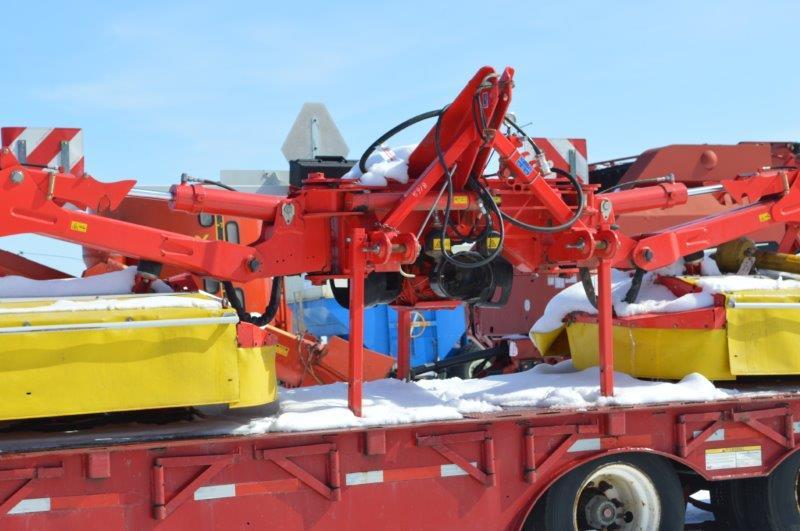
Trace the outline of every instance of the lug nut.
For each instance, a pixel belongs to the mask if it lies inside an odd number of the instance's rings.
[[[18,170],[13,170],[10,175],[10,179],[13,184],[18,184],[22,183],[24,179],[24,175],[22,171]]]

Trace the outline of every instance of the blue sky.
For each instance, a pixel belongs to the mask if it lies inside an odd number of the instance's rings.
[[[797,140],[800,135],[800,75],[797,65],[796,27],[800,16],[800,2],[723,2],[370,2],[79,2],[13,2],[4,7],[4,83],[0,83],[2,125],[83,127],[87,170],[99,179],[135,178],[145,183],[172,183],[183,172],[215,178],[220,169],[278,169],[286,167],[279,147],[303,101],[325,101],[355,156],[378,135],[405,117],[446,104],[481,64],[517,68],[513,110],[535,135],[587,137],[590,161],[635,154],[647,148],[673,143],[729,143],[741,140]],[[45,245],[28,237],[0,242],[7,249],[78,256],[62,244]],[[54,263],[76,272],[81,262],[67,259]]]

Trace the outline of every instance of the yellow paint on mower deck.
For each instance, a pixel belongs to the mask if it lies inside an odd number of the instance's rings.
[[[648,378],[680,379],[689,373],[698,372],[712,380],[729,380],[736,379],[729,369],[725,329],[697,330],[635,328],[614,325],[613,336],[615,370],[637,377]],[[573,361],[576,368],[582,369],[598,365],[598,329],[596,323],[574,323],[567,325],[566,330]]]
[[[746,309],[734,306],[726,309],[728,328],[728,344],[731,372],[736,375],[789,375],[800,374],[800,309]],[[741,291],[729,295],[738,303],[758,302],[785,303],[800,303],[800,289],[783,289],[772,291]]]
[[[639,327],[614,326],[613,334],[615,369],[636,377],[678,379],[697,371],[712,380],[733,380],[740,376],[800,375],[800,310],[788,308],[768,309],[746,309],[726,304],[726,328],[710,329],[662,329]],[[598,332],[596,323],[572,322],[558,330],[543,334],[534,334],[534,342],[545,354],[561,333],[566,332],[572,358],[576,368],[582,369],[598,365]],[[756,290],[725,293],[726,300],[734,299],[737,303],[753,302],[800,303],[800,290]]]
[[[237,348],[235,323],[225,323],[154,328],[86,329],[8,333],[0,335],[0,420],[17,419],[214,404],[228,404],[232,407],[255,406],[275,401],[277,394],[274,347],[247,349]],[[99,323],[223,317],[232,313],[231,309],[181,308],[159,308],[98,311],[61,311],[42,313],[17,313],[14,309],[52,305],[53,300],[0,301],[0,328],[62,324]],[[173,295],[179,297],[197,295]]]

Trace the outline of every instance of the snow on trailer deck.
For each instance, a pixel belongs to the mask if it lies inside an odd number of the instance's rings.
[[[60,528],[85,528],[102,522],[107,529],[206,529],[270,525],[285,529],[395,528],[418,528],[423,514],[427,528],[520,529],[535,501],[564,473],[597,458],[619,452],[645,452],[664,455],[709,479],[726,479],[768,472],[791,450],[798,428],[784,419],[800,419],[799,394],[751,393],[718,388],[695,375],[677,383],[640,381],[618,373],[617,396],[611,399],[599,397],[596,370],[575,371],[566,363],[478,381],[376,382],[366,385],[365,418],[357,419],[348,412],[345,384],[282,391],[279,413],[250,418],[223,413],[167,424],[133,424],[56,433],[7,433],[0,435],[2,474],[31,479],[21,489],[0,477],[0,488],[8,501],[0,503],[0,525],[4,530],[29,529],[57,518]],[[758,437],[749,425],[774,432],[772,437]],[[785,429],[788,442],[776,442]],[[692,513],[693,522],[709,517]]]
[[[260,412],[200,408],[191,419],[162,423],[111,423],[101,427],[42,432],[18,430],[0,434],[0,453],[35,452],[58,448],[75,448],[165,440],[298,433],[318,433],[431,424],[543,415],[549,416],[623,408],[732,401],[738,399],[791,397],[800,394],[796,385],[784,382],[771,387],[763,382],[757,390],[718,387],[699,374],[691,374],[677,383],[640,380],[619,372],[615,372],[615,396],[606,398],[600,394],[598,368],[576,371],[569,360],[555,365],[540,364],[524,372],[470,380],[456,378],[410,382],[388,379],[364,383],[364,416],[356,417],[348,407],[346,383],[340,383],[294,389],[281,389],[279,403],[256,409]]]

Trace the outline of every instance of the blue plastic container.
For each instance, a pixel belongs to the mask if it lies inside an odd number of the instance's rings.
[[[415,324],[412,334],[414,338],[411,344],[411,365],[415,366],[445,358],[451,350],[458,347],[466,328],[466,320],[464,307],[460,306],[452,310],[430,310],[411,313]],[[349,331],[349,315],[347,310],[338,305],[334,299],[323,299],[304,301],[302,320],[307,330],[318,337],[336,335],[348,339]],[[384,304],[365,310],[364,320],[365,347],[378,352],[397,356],[397,312]],[[290,304],[295,315],[295,322],[299,322],[298,303]]]

